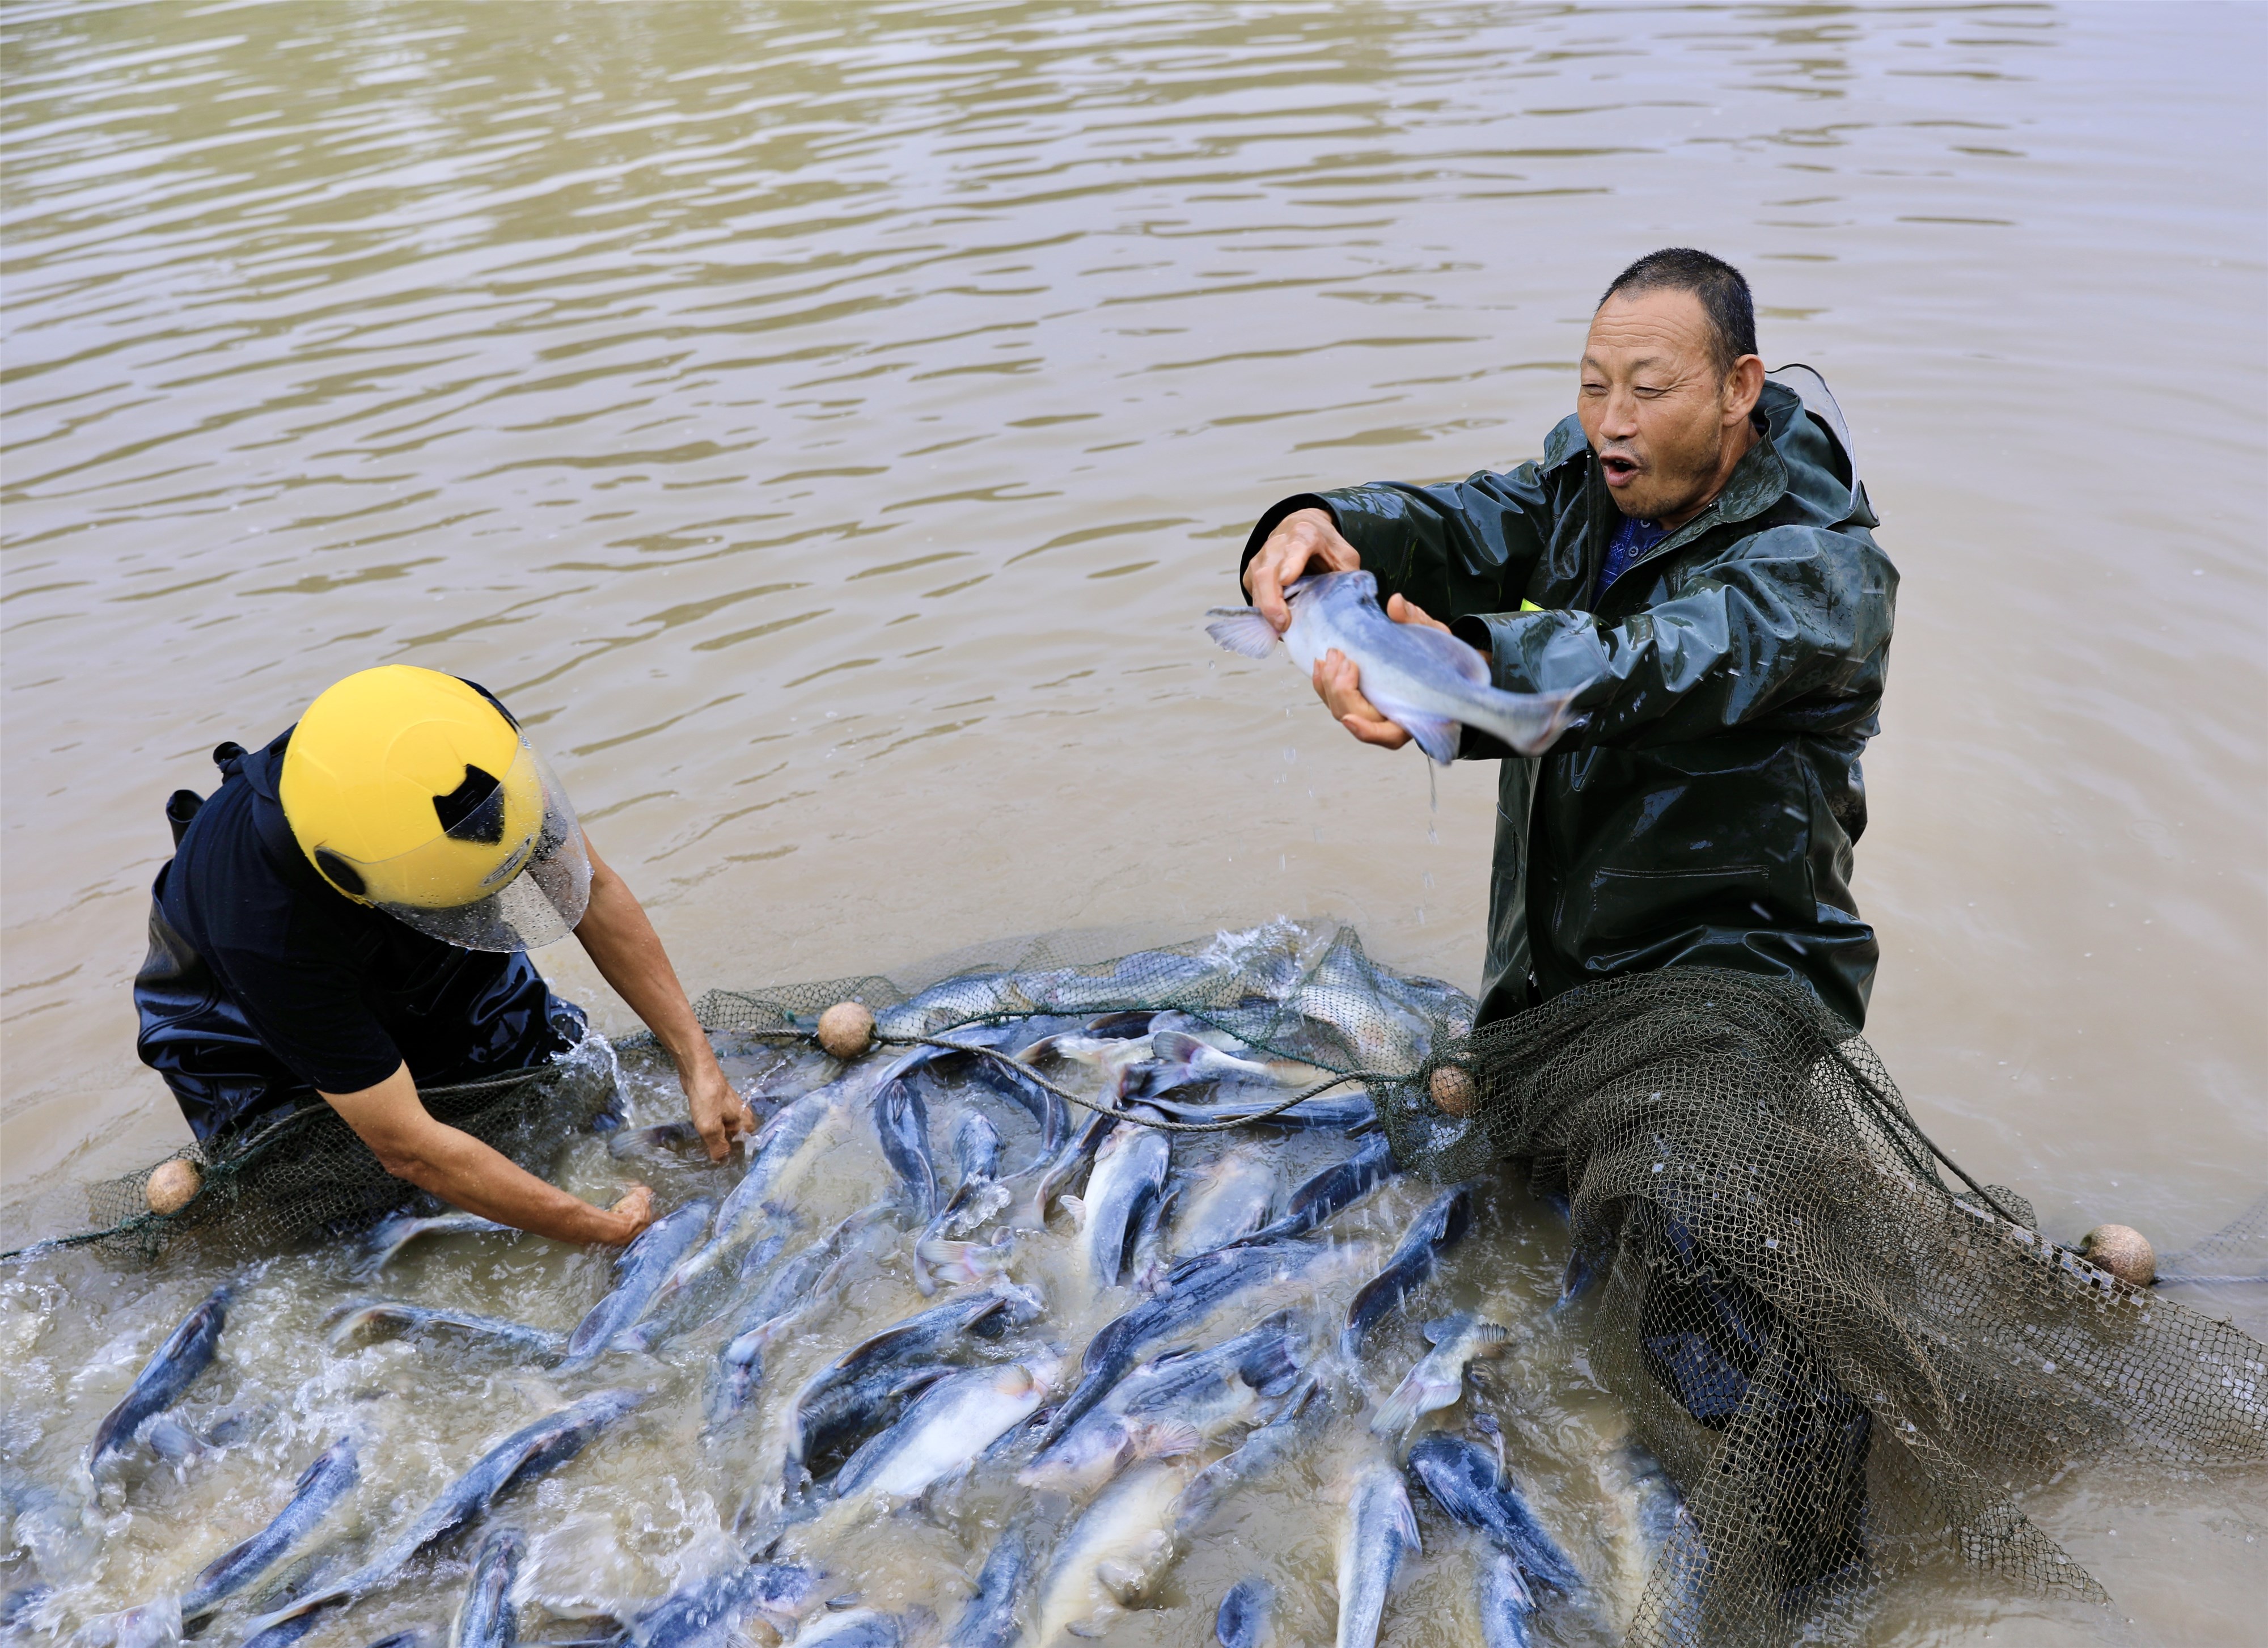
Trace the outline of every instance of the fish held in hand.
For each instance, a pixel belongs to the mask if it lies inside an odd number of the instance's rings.
[[[615,1344],[618,1337],[639,1318],[685,1255],[702,1239],[716,1205],[711,1201],[699,1200],[676,1209],[644,1230],[614,1263],[615,1287],[587,1312],[570,1335],[562,1369],[579,1368]]]
[[[1487,658],[1452,634],[1424,624],[1395,623],[1379,606],[1377,579],[1366,570],[1311,575],[1296,580],[1284,590],[1292,621],[1280,640],[1303,674],[1335,649],[1358,666],[1361,692],[1381,713],[1409,733],[1430,758],[1445,765],[1454,759],[1461,725],[1491,735],[1524,757],[1543,753],[1573,721],[1571,706],[1577,691],[1522,695],[1493,687]],[[1248,657],[1264,658],[1278,645],[1279,636],[1255,608],[1212,610],[1207,632],[1224,648]]]

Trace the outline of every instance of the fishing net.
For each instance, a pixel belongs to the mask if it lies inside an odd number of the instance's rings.
[[[2163,1255],[2158,1261],[2157,1271],[2161,1282],[2205,1285],[2268,1282],[2268,1195],[2264,1195],[2235,1221],[2186,1249]]]
[[[2013,1496],[2075,1462],[2123,1452],[2183,1468],[2259,1462],[2268,1452],[2263,1346],[2234,1328],[2117,1281],[2029,1230],[2029,1208],[1995,1186],[1950,1187],[1875,1053],[1797,987],[1731,972],[1686,969],[1588,986],[1435,1050],[1422,1080],[1395,1085],[1383,1114],[1400,1157],[1432,1175],[1461,1179],[1511,1157],[1571,1201],[1578,1252],[1604,1275],[1594,1321],[1593,1365],[1632,1407],[1638,1430],[1688,1492],[1688,1513],[1650,1580],[1633,1640],[1662,1644],[1783,1642],[1856,1605],[1867,1583],[1894,1568],[1950,1556],[2040,1592],[2108,1600],[2081,1567],[2024,1517]]]
[[[1100,1015],[1170,1010],[1366,1087],[1403,1166],[1447,1182],[1524,1168],[1542,1194],[1570,1204],[1579,1271],[1596,1275],[1590,1364],[1630,1405],[1639,1434],[1687,1492],[1687,1508],[1649,1580],[1633,1641],[1669,1644],[1777,1643],[1818,1631],[1888,1572],[1938,1560],[1965,1563],[2042,1593],[2104,1600],[2093,1579],[2022,1515],[2015,1497],[2072,1463],[2126,1452],[2187,1470],[2268,1458],[2267,1349],[2234,1327],[2123,1283],[2036,1234],[2029,1207],[2007,1189],[1942,1179],[1940,1163],[1871,1048],[1796,987],[1747,975],[1687,969],[1599,983],[1475,1031],[1471,1000],[1451,986],[1373,964],[1353,932],[1282,923],[1189,943],[1131,950],[1103,935],[1061,935],[963,950],[892,979],[875,975],[703,995],[695,1010],[728,1063],[810,1036],[828,1006],[864,1001],[885,1040],[902,1043],[1010,1020],[1092,1024]],[[106,1237],[150,1245],[189,1224],[218,1222],[269,1241],[373,1216],[406,1194],[327,1112],[299,1113],[204,1163],[204,1191],[166,1221],[143,1211],[143,1174],[99,1188]],[[608,1105],[618,1078],[596,1037],[578,1054],[523,1083],[426,1093],[435,1112],[535,1167]],[[634,1037],[620,1045],[633,1072],[660,1055]]]
[[[195,1142],[136,1172],[89,1187],[90,1213],[96,1228],[38,1245],[101,1245],[152,1259],[185,1236],[224,1242],[244,1252],[272,1252],[312,1236],[350,1231],[411,1205],[440,1206],[411,1184],[388,1174],[371,1150],[328,1105],[318,1101],[267,1118],[232,1135]],[[531,1171],[547,1173],[567,1140],[587,1128],[614,1103],[617,1080],[613,1053],[603,1038],[591,1035],[552,1062],[489,1079],[421,1090],[420,1097],[431,1115],[483,1141]],[[151,1178],[172,1161],[188,1162],[196,1171],[199,1187],[188,1201],[170,1214],[151,1212],[146,1190]]]

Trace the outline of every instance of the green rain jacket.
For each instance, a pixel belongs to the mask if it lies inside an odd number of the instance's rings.
[[[1522,758],[1468,729],[1459,756],[1502,761],[1481,1020],[1485,1023],[1593,979],[1675,965],[1720,966],[1796,979],[1855,1028],[1862,1026],[1879,948],[1850,891],[1854,845],[1867,823],[1859,756],[1875,731],[1891,637],[1896,573],[1867,529],[1878,523],[1854,470],[1846,429],[1817,374],[1798,366],[1771,375],[1754,415],[1761,435],[1713,502],[1600,591],[1597,581],[1619,516],[1575,417],[1552,429],[1540,461],[1440,485],[1377,484],[1284,499],[1263,516],[1248,542],[1247,562],[1282,517],[1303,506],[1328,509],[1386,594],[1402,593],[1487,653],[1496,686],[1524,693],[1572,689],[1587,719],[1539,758]]]

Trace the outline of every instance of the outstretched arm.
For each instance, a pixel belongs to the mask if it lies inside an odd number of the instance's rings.
[[[689,1114],[712,1160],[723,1160],[736,1135],[754,1130],[749,1112],[724,1076],[705,1034],[696,1019],[659,939],[634,893],[600,856],[585,833],[584,845],[593,872],[589,905],[574,934],[602,976],[649,1027],[672,1059],[688,1101]]]
[[[538,1235],[579,1243],[620,1244],[630,1240],[652,1222],[652,1192],[637,1185],[610,1208],[600,1208],[535,1177],[490,1146],[462,1131],[438,1121],[423,1108],[406,1062],[381,1083],[351,1093],[321,1095],[371,1149],[388,1173],[408,1181],[455,1207]]]

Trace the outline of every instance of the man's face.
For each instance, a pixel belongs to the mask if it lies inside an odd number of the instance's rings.
[[[1747,420],[1738,379],[1720,375],[1712,359],[1709,323],[1699,299],[1689,292],[1659,289],[1609,299],[1593,318],[1580,367],[1578,416],[1616,506],[1624,515],[1650,520],[1677,519],[1697,512],[1719,485],[1727,440]]]

